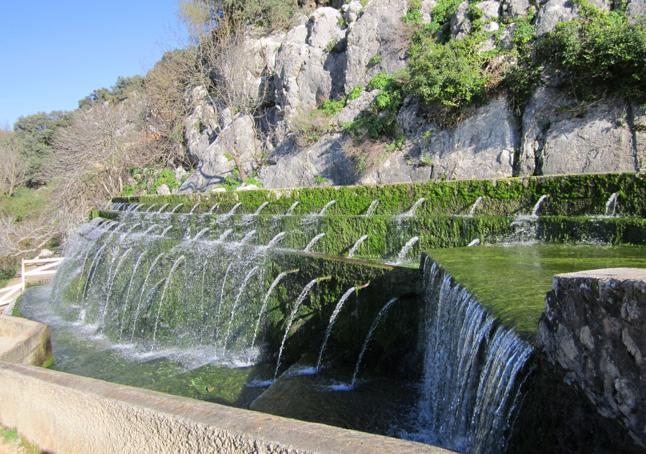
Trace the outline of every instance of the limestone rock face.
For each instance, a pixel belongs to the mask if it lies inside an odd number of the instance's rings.
[[[266,188],[284,188],[289,187],[312,186],[316,185],[315,177],[322,177],[336,185],[351,184],[355,180],[353,163],[344,152],[342,135],[338,134],[333,134],[326,137],[309,147],[301,150],[293,146],[286,145],[283,150],[276,150],[278,155],[274,164],[263,167],[259,175]]]
[[[456,38],[461,38],[470,33],[472,27],[470,19],[467,16],[469,6],[469,2],[463,1],[458,7],[455,13],[452,17],[450,21],[450,27],[452,36]]]
[[[193,162],[198,163],[211,141],[219,129],[218,116],[215,108],[209,103],[206,89],[202,86],[195,87],[191,94],[191,104],[193,107],[191,113],[185,118],[184,123],[185,136],[188,156]]]
[[[353,0],[348,3],[344,4],[342,7],[343,16],[347,24],[349,25],[355,22],[360,16],[362,9],[363,11],[363,6],[359,0]]]
[[[646,0],[631,0],[628,4],[626,10],[626,14],[630,19],[632,23],[638,20],[642,20],[646,15]]]
[[[254,170],[259,159],[260,144],[254,133],[254,122],[252,117],[248,115],[238,115],[228,126],[224,128],[215,140],[199,157],[199,164],[195,173],[189,177],[182,186],[181,191],[198,190],[204,190],[209,186],[223,181],[224,177],[231,174],[238,165],[248,174]]]
[[[530,6],[529,0],[502,0],[501,5],[501,11],[503,16],[508,17],[515,17],[524,16],[528,13]]]
[[[520,143],[517,122],[505,98],[499,96],[478,109],[469,117],[453,128],[439,131],[433,134],[422,147],[422,154],[430,164],[432,178],[446,178],[450,179],[512,177],[514,154]]]
[[[577,17],[576,8],[574,4],[569,0],[547,0],[539,9],[536,21],[536,31],[539,36],[554,30],[557,24],[560,22],[568,21]]]
[[[276,57],[275,78],[275,101],[282,108],[284,117],[288,120],[300,112],[305,112],[317,107],[323,101],[334,97],[343,91],[343,73],[345,65],[345,55],[331,50],[344,38],[344,33],[340,26],[342,22],[341,12],[333,8],[325,7],[316,10],[305,24],[299,25],[288,32]]]
[[[339,125],[353,121],[359,114],[369,108],[377,95],[379,94],[380,90],[373,90],[371,91],[363,91],[358,98],[352,101],[349,101],[340,113],[335,117],[334,121]]]
[[[347,66],[345,72],[345,92],[349,93],[354,87],[365,85],[373,75],[380,71],[392,73],[405,66],[405,53],[408,46],[408,39],[404,36],[405,26],[400,18],[407,12],[407,0],[372,0],[365,7],[361,16],[350,28],[347,37]],[[379,64],[369,67],[370,60],[377,55],[381,58]]]
[[[628,123],[626,103],[618,100],[587,106],[577,106],[575,102],[554,89],[543,87],[534,94],[527,107],[523,119],[523,142],[520,163],[520,175],[541,175],[594,172],[625,171],[635,171],[635,163],[632,135]]]
[[[646,289],[646,271],[642,269],[609,269],[566,274],[555,277],[553,287],[546,300],[546,309],[539,326],[539,342],[549,361],[561,367],[566,375],[566,381],[580,388],[602,416],[619,419],[628,430],[634,441],[646,447],[646,409],[643,404],[646,399],[646,383],[643,379],[646,374]]]

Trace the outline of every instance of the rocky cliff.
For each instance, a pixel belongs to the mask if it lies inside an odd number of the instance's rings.
[[[381,90],[370,86],[370,81],[379,74],[393,74],[407,66],[412,27],[403,17],[411,10],[407,0],[352,1],[338,8],[319,7],[290,30],[266,36],[249,35],[245,46],[253,62],[241,65],[239,76],[261,107],[252,113],[236,112],[211,102],[203,89],[195,89],[192,94],[193,111],[185,122],[188,151],[198,170],[183,184],[182,191],[203,191],[222,183],[227,176],[254,175],[268,188],[324,184],[383,183],[444,179],[485,178],[591,172],[638,171],[646,167],[646,113],[643,106],[631,99],[608,95],[589,103],[575,99],[563,89],[563,79],[545,69],[524,106],[515,106],[505,88],[462,110],[458,118],[448,124],[429,114],[415,97],[407,96],[398,107],[395,120],[400,136],[395,143],[377,138],[359,139],[348,132],[348,125],[372,107]],[[486,0],[476,4],[478,21],[489,33],[496,33],[502,44],[520,20],[529,16],[538,36],[554,30],[558,23],[578,17],[587,3],[564,0],[548,0],[534,4],[527,0]],[[475,27],[474,13],[465,0],[450,18],[451,39],[461,39]],[[641,20],[646,10],[646,0],[631,0],[625,5],[625,14],[633,21]],[[437,1],[427,0],[419,2],[420,23],[431,23]],[[594,0],[591,5],[603,11],[616,7],[606,0]]]

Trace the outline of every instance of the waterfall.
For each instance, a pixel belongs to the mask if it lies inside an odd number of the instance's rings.
[[[536,203],[533,208],[531,215],[535,217],[539,216],[540,210],[542,206],[548,198],[550,196],[546,195],[542,195]]]
[[[146,229],[143,233],[143,236],[147,235],[153,231],[161,228],[161,226],[157,224],[154,224]]]
[[[233,230],[231,229],[227,229],[222,233],[218,239],[218,241],[223,241],[227,239],[233,232]]]
[[[377,199],[376,199],[371,202],[371,203],[364,214],[364,216],[368,216],[367,217],[374,215],[374,213],[376,209],[379,204],[379,200]]]
[[[410,239],[402,248],[396,259],[395,264],[399,264],[403,262],[414,245],[419,241],[419,237],[415,236]]]
[[[101,325],[103,325],[105,320],[105,316],[107,312],[109,305],[114,283],[115,278],[119,273],[125,261],[132,250],[132,248],[128,248],[125,252],[120,258],[114,273],[108,273],[108,285],[106,295],[105,305],[102,313],[101,320]]]
[[[129,298],[134,280],[137,275],[137,272],[144,256],[148,253],[145,251],[140,254],[132,271],[127,288],[126,295],[124,300],[122,314],[119,323],[119,340],[122,340],[123,334],[123,329],[125,325],[125,315],[129,307]]]
[[[475,214],[476,209],[480,206],[483,201],[483,196],[482,198],[481,196],[477,198],[475,202],[471,207],[468,213],[469,218],[470,217],[473,217]]]
[[[362,244],[368,237],[368,235],[363,235],[357,240],[350,250],[348,254],[348,258],[352,258]]]
[[[145,213],[147,213],[151,212],[151,210],[155,207],[159,205],[155,203],[155,204],[150,205],[145,211]]]
[[[314,237],[308,244],[305,248],[303,252],[311,252],[312,248],[325,236],[325,233],[320,233]]]
[[[219,203],[215,203],[208,211],[208,214],[212,214],[218,209],[220,204]]]
[[[366,288],[370,283],[364,284],[366,285],[352,287],[345,292],[340,299],[335,308],[331,316],[325,333],[323,342],[320,349],[316,366],[316,371],[320,370],[322,360],[325,349],[335,323],[345,303],[353,293],[357,292],[360,289]]]
[[[280,347],[274,374],[274,379],[276,379],[280,368],[283,351],[292,325],[300,307],[314,286],[321,281],[332,279],[330,275],[325,277],[320,277],[312,280],[305,286],[294,304],[289,316],[282,341]]]
[[[130,341],[132,344],[136,331],[137,324],[140,313],[141,306],[148,281],[156,267],[158,263],[164,255],[163,253],[157,256],[153,261],[147,273],[142,285],[140,295],[136,309],[132,326]]]
[[[296,208],[296,207],[301,203],[297,201],[293,203],[286,212],[285,214],[286,216],[290,216],[293,215]]]
[[[169,206],[171,205],[169,203],[165,203],[167,204],[162,205],[158,211],[157,213],[160,214]]]
[[[394,303],[398,301],[398,298],[393,298],[386,303],[382,308],[373,321],[368,332],[364,341],[357,360],[350,385],[350,389],[353,389],[356,385],[357,378],[359,373],[362,362],[370,342],[375,332],[381,321],[387,313],[390,308]]]
[[[605,207],[605,215],[608,216],[615,216],[618,203],[618,198],[619,194],[616,192],[612,194],[611,195],[607,201]]]
[[[416,412],[417,431],[411,438],[467,453],[495,453],[504,452],[520,396],[522,383],[529,372],[529,361],[533,351],[532,347],[521,339],[511,330],[503,326],[480,305],[467,290],[456,284],[448,273],[427,258],[424,267],[424,288],[423,295],[426,306],[425,335],[426,347],[421,395]]]
[[[336,203],[336,200],[331,200],[322,208],[318,214],[320,216],[324,216],[327,210],[331,207]]]

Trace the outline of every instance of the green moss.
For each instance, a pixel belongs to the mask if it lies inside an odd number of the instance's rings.
[[[589,246],[538,245],[528,246],[481,247],[433,250],[428,252],[429,256],[436,261],[475,296],[481,304],[489,310],[505,324],[515,329],[523,336],[532,340],[536,333],[539,318],[543,312],[545,296],[551,287],[552,279],[555,274],[592,269],[619,267],[646,267],[646,248],[631,246],[611,247]]]

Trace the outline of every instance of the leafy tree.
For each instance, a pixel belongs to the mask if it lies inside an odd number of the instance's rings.
[[[47,162],[51,155],[54,135],[59,128],[69,124],[69,114],[60,110],[48,113],[40,113],[20,118],[14,125],[14,131],[16,143],[20,155],[26,167],[25,176],[25,184],[30,187],[36,187],[44,185],[48,180],[45,173]]]

